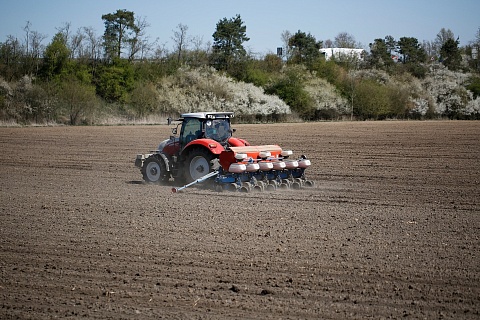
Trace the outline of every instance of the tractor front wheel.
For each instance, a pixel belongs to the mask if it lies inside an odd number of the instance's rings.
[[[199,148],[195,148],[190,151],[186,158],[184,170],[185,170],[185,174],[186,182],[189,183],[194,181],[200,178],[213,171],[212,166],[212,160],[214,159],[214,155],[210,152],[204,149]]]
[[[143,178],[146,182],[153,183],[163,183],[168,181],[168,177],[166,169],[165,162],[156,155],[153,155],[145,159],[141,170]]]

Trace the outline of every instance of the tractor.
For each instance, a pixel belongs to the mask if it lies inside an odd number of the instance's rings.
[[[310,161],[303,155],[297,160],[290,160],[291,150],[283,150],[277,145],[251,146],[247,140],[233,137],[235,130],[231,128],[231,120],[234,116],[234,112],[199,112],[181,114],[176,126],[172,128],[172,134],[169,139],[162,141],[156,150],[146,154],[137,154],[134,165],[139,168],[145,181],[149,183],[157,183],[164,184],[173,179],[176,185],[187,184],[183,187],[171,189],[175,192],[194,184],[213,179],[215,189],[219,191],[227,190],[248,192],[254,190],[274,190],[279,187],[289,187],[298,188],[302,186],[313,186],[313,182],[305,179],[304,170],[310,165]],[[171,124],[171,118],[167,122]]]

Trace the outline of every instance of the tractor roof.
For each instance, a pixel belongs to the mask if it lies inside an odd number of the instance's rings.
[[[187,113],[181,114],[181,119],[190,118],[209,119],[226,118],[230,118],[234,117],[234,113],[232,112],[197,112],[195,113]]]

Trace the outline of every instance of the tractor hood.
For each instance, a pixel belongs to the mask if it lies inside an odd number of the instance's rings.
[[[171,139],[167,139],[163,141],[159,144],[158,149],[158,151],[161,151],[159,152],[163,151],[163,150],[167,144],[170,140]]]
[[[158,149],[159,152],[163,152],[165,148],[165,147],[173,145],[179,142],[179,138],[177,137],[173,138],[175,139],[167,139],[163,141],[159,144]]]
[[[176,154],[177,154],[180,149],[180,145],[179,138],[177,137],[172,137],[169,139],[167,139],[161,142],[158,147],[158,152],[160,152],[168,156],[172,156]]]

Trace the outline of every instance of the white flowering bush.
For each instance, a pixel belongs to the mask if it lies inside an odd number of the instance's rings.
[[[466,116],[478,115],[480,113],[478,105],[479,105],[478,98],[474,99],[472,93],[465,88],[466,83],[469,78],[469,74],[451,71],[439,64],[431,66],[430,70],[427,76],[422,82],[422,86],[425,92],[430,98],[431,107],[437,116],[445,116],[459,118]]]
[[[412,105],[412,109],[411,107],[410,113],[414,115],[418,115],[422,117],[426,116],[429,109],[430,104],[428,99],[422,98],[413,98],[411,99]]]
[[[176,75],[168,77],[158,84],[157,90],[158,90],[160,105],[159,110],[163,112],[177,112],[181,113],[186,112],[209,111],[232,111],[238,114],[252,115],[285,114],[291,114],[290,107],[284,102],[276,96],[265,94],[263,89],[248,83],[234,81],[230,78],[215,71],[213,68],[205,68],[196,69],[180,69]]]
[[[11,114],[10,106],[11,104],[11,100],[13,95],[13,91],[9,84],[2,78],[0,76],[0,120],[8,120]]]
[[[387,72],[383,71],[384,70],[372,69],[361,69],[363,70],[358,70],[354,72],[354,74],[355,78],[360,79],[367,79],[374,80],[381,84],[385,85],[390,83],[391,79]]]
[[[480,118],[480,97],[475,98],[477,99],[471,100],[470,100],[465,108],[464,113],[464,114],[468,116],[472,116],[475,115],[477,119]]]
[[[10,97],[13,95],[13,91],[10,85],[1,77],[0,78],[0,96],[5,97],[3,98]]]
[[[21,78],[15,83],[9,84],[3,80],[0,83],[0,95],[3,99],[2,104],[2,117],[7,118],[19,119],[27,116],[32,113],[32,107],[28,99],[29,93],[32,92],[33,86],[31,77],[25,75]]]
[[[313,77],[306,82],[305,89],[314,101],[314,109],[317,110],[317,113],[321,113],[325,115],[330,115],[330,117],[337,117],[348,114],[351,108],[347,100],[338,93],[337,89],[333,85],[329,83],[324,79],[316,77]]]

